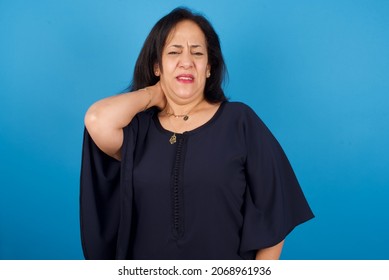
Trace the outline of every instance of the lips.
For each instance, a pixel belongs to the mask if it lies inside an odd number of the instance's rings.
[[[182,75],[178,75],[176,78],[179,82],[186,83],[192,83],[194,80],[194,76],[190,74],[180,74]]]

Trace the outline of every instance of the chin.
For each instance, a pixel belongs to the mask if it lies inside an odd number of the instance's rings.
[[[176,98],[187,100],[189,100],[196,99],[196,98],[199,94],[199,93],[192,90],[184,90],[180,89],[180,90],[175,91],[174,96],[175,94]]]

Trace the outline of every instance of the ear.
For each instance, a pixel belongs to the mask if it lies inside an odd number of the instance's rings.
[[[155,63],[154,66],[154,72],[155,76],[159,77],[160,75],[160,71],[161,73],[160,68],[158,63]]]
[[[206,70],[207,68],[206,72],[206,76],[208,79],[211,75],[211,67],[208,63]]]

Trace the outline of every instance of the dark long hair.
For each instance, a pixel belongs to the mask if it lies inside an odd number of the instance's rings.
[[[168,36],[178,23],[185,20],[189,20],[198,25],[205,35],[207,46],[208,60],[211,70],[211,75],[207,80],[205,85],[204,94],[206,100],[211,103],[215,103],[223,101],[227,99],[222,88],[223,83],[227,73],[226,67],[221,50],[219,38],[211,24],[204,16],[194,13],[188,9],[180,7],[175,9],[158,21],[152,29],[145,41],[136,63],[132,82],[128,89],[129,91],[133,91],[156,84],[160,78],[154,75],[154,66],[157,62],[162,68],[162,53]]]

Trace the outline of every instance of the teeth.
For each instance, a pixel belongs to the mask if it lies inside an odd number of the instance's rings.
[[[192,78],[188,77],[179,77],[179,79],[184,80],[192,80]]]

